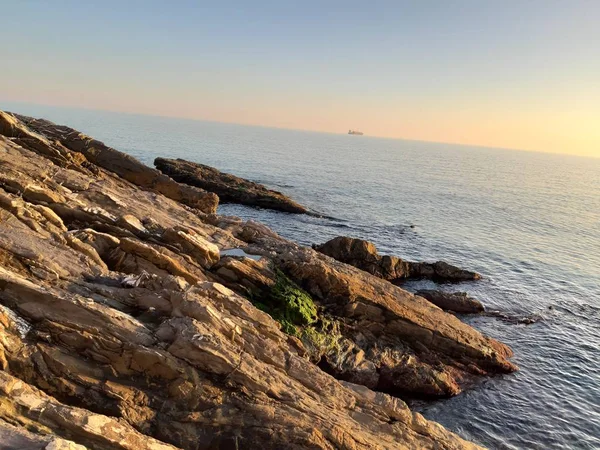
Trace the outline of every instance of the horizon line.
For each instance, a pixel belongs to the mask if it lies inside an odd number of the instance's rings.
[[[252,127],[281,130],[306,132],[323,134],[340,135],[346,135],[348,132],[337,132],[309,129],[244,123],[223,121],[192,117],[169,115],[164,115],[153,113],[134,112],[81,106],[63,105],[16,100],[0,100],[0,104],[4,102],[37,106],[79,110],[136,116],[161,118],[179,120],[185,120],[225,125],[231,125]],[[497,146],[480,144],[472,144],[456,142],[438,141],[423,139],[370,135],[364,132],[355,139],[362,139],[369,138],[391,140],[398,140],[408,142],[414,142],[468,147],[473,148],[518,152],[577,157],[598,160],[600,156],[549,151]],[[0,110],[11,112],[1,107]],[[68,124],[57,124],[62,125],[70,126]]]

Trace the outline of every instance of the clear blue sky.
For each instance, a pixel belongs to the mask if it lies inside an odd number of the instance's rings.
[[[337,132],[357,127],[372,135],[479,144],[600,156],[600,0],[444,1],[201,2],[129,1],[113,2],[0,0],[2,52],[0,67],[0,99],[246,123]]]

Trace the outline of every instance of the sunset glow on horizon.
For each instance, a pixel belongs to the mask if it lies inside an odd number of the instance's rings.
[[[557,1],[505,2],[496,5],[473,2],[375,2],[367,7],[357,2],[303,3],[295,6],[276,3],[256,5],[202,6],[186,2],[170,5],[157,2],[137,2],[126,7],[114,1],[92,6],[68,1],[55,6],[41,2],[11,2],[3,5],[4,23],[0,35],[8,45],[0,77],[0,102],[24,102],[328,132],[345,133],[351,127],[372,136],[446,142],[600,157],[600,12],[600,2],[582,0],[567,3]]]

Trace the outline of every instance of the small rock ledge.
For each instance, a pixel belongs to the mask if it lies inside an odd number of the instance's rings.
[[[468,296],[468,294],[464,292],[456,292],[452,293],[436,290],[419,290],[415,294],[426,299],[437,306],[447,311],[465,314],[476,314],[484,311],[484,306],[477,300]]]
[[[217,194],[222,203],[233,203],[285,212],[303,214],[309,211],[305,208],[279,192],[267,189],[264,185],[247,180],[230,174],[224,173],[212,167],[179,159],[156,158],[154,163],[158,170],[179,182]]]
[[[459,268],[443,261],[439,261],[432,263],[407,261],[394,256],[379,255],[374,244],[364,240],[341,236],[320,245],[313,247],[318,251],[337,260],[351,265],[378,277],[393,282],[398,282],[408,279],[415,278],[429,279],[442,282],[457,282],[473,280],[477,280],[482,277],[477,273]]]

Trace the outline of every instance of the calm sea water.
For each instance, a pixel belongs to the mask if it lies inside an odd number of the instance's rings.
[[[179,157],[206,164],[263,183],[334,219],[323,219],[257,210],[231,205],[220,206],[220,212],[263,221],[282,235],[304,244],[320,243],[340,234],[373,240],[382,252],[418,260],[442,259],[484,274],[483,281],[442,288],[467,291],[490,308],[518,316],[537,314],[543,319],[532,325],[516,325],[485,317],[464,319],[481,331],[512,346],[520,372],[486,379],[473,389],[451,399],[412,405],[428,418],[437,421],[464,437],[491,448],[508,449],[600,448],[600,159],[595,159],[429,143],[295,131],[4,103],[0,108],[45,118],[77,128],[151,165],[156,156]]]

